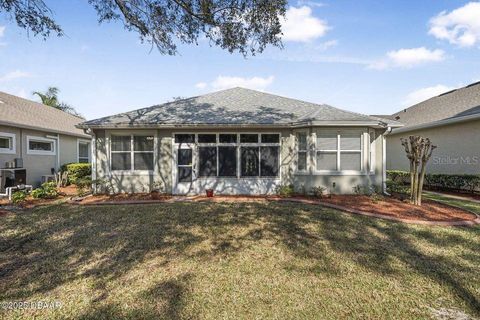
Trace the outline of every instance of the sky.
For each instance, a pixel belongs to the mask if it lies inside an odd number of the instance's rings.
[[[17,26],[6,14],[0,12],[0,90],[34,100],[33,91],[43,91],[51,85],[60,88],[60,99],[73,106],[88,119],[91,119],[171,101],[173,97],[190,97],[231,87],[240,86],[316,103],[326,103],[339,108],[366,114],[391,114],[413,104],[446,91],[480,80],[480,2],[444,0],[400,0],[396,1],[358,0],[290,1],[285,19],[282,23],[284,49],[269,47],[263,54],[246,58],[239,54],[231,54],[202,41],[197,45],[181,45],[177,56],[162,55],[148,44],[141,44],[137,33],[126,31],[119,22],[99,24],[94,10],[86,0],[46,1],[65,33],[65,37],[36,38]]]

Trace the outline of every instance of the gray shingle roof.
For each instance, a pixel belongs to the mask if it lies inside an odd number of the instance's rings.
[[[462,88],[447,92],[417,104],[394,114],[395,118],[407,127],[419,125],[446,119],[451,118],[458,118],[464,116],[476,114],[480,113],[480,82],[477,82]]]
[[[119,127],[161,125],[281,125],[313,121],[380,122],[377,118],[338,109],[328,105],[311,103],[270,94],[253,90],[241,88],[234,88],[171,102],[85,122],[79,126],[84,127]]]
[[[32,101],[2,92],[0,92],[0,124],[18,127],[36,129],[51,132],[77,136],[88,138],[83,131],[75,126],[84,120],[83,119],[54,108]]]

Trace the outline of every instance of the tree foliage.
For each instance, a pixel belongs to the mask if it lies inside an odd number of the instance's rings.
[[[41,100],[43,104],[63,111],[79,117],[82,117],[73,107],[64,102],[60,102],[58,96],[58,95],[60,91],[57,87],[49,87],[46,92],[45,91],[44,93],[36,91],[31,94],[38,96]]]
[[[154,46],[163,54],[176,55],[178,43],[189,44],[197,44],[200,39],[206,39],[212,44],[230,52],[239,52],[245,55],[258,53],[263,51],[267,45],[282,46],[280,17],[285,16],[287,0],[87,0],[95,9],[98,15],[99,22],[105,22],[118,20],[122,22],[127,30],[136,31],[140,36],[141,42],[147,42]],[[18,26],[33,31],[35,35],[49,36],[52,31],[61,37],[63,30],[55,22],[51,16],[51,12],[42,0],[0,0],[0,10],[11,14],[15,19]]]
[[[436,146],[432,145],[430,139],[419,136],[409,136],[409,139],[401,138],[401,142],[405,149],[406,155],[410,162],[410,200],[412,204],[418,205],[422,205],[422,194],[427,162],[428,162]]]

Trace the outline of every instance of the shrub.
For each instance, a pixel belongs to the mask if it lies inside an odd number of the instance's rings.
[[[88,177],[85,177],[77,179],[75,185],[76,185],[77,193],[78,196],[82,196],[91,191],[92,180],[91,177],[87,176]]]
[[[320,186],[315,186],[311,188],[311,193],[314,197],[321,198],[324,196],[326,189],[326,187]]]
[[[354,189],[354,193],[358,195],[365,195],[369,197],[373,202],[377,202],[382,199],[383,199],[383,196],[380,191],[378,187],[374,185],[366,185],[368,186],[362,185],[358,185],[353,188]]]
[[[77,184],[76,183],[77,179],[79,179],[87,177],[91,175],[91,164],[89,163],[68,163],[70,164],[66,164],[62,165],[61,170],[63,173],[65,170],[68,174],[68,179],[69,183]]]
[[[387,192],[392,193],[404,194],[408,194],[410,193],[410,189],[409,186],[402,183],[399,183],[395,181],[389,180],[388,179],[386,183],[387,187]]]
[[[52,182],[47,182],[42,184],[41,187],[38,188],[32,191],[31,194],[33,198],[40,198],[49,199],[57,197],[58,193],[55,182],[51,181]]]
[[[460,175],[438,174],[425,174],[425,185],[431,188],[441,189],[446,190],[465,190],[474,193],[475,191],[480,189],[480,175]],[[410,184],[410,173],[405,171],[398,171],[387,171],[387,175],[388,179],[399,184],[408,185]]]
[[[18,204],[24,202],[26,198],[27,194],[26,192],[22,190],[23,191],[17,191],[12,194],[12,198],[11,199],[14,204]]]
[[[294,186],[292,185],[281,185],[276,188],[276,194],[281,197],[289,197],[293,196],[295,192],[294,190]]]

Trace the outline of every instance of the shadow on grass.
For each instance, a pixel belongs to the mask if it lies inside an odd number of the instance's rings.
[[[35,294],[45,293],[66,283],[87,278],[94,279],[96,296],[88,313],[80,316],[83,320],[110,317],[153,318],[157,317],[178,318],[188,297],[185,288],[195,274],[188,274],[152,285],[144,291],[144,297],[160,301],[161,308],[132,308],[126,316],[119,306],[105,301],[108,297],[107,284],[135,269],[154,255],[162,258],[159,267],[167,266],[173,259],[210,259],[223,255],[233,255],[263,240],[273,241],[301,259],[308,259],[313,265],[308,271],[315,273],[338,274],[336,261],[331,257],[333,253],[382,276],[394,276],[400,272],[393,261],[400,261],[413,272],[446,287],[474,313],[480,314],[479,298],[472,289],[471,281],[478,270],[469,266],[478,266],[480,262],[479,247],[479,228],[454,229],[429,227],[416,227],[364,217],[341,214],[315,205],[273,203],[183,203],[135,206],[109,206],[87,207],[52,206],[3,217],[0,226],[0,300],[25,300]],[[441,255],[422,247],[454,249],[461,247],[464,253],[460,257],[455,254]],[[210,246],[202,246],[207,241]]]

